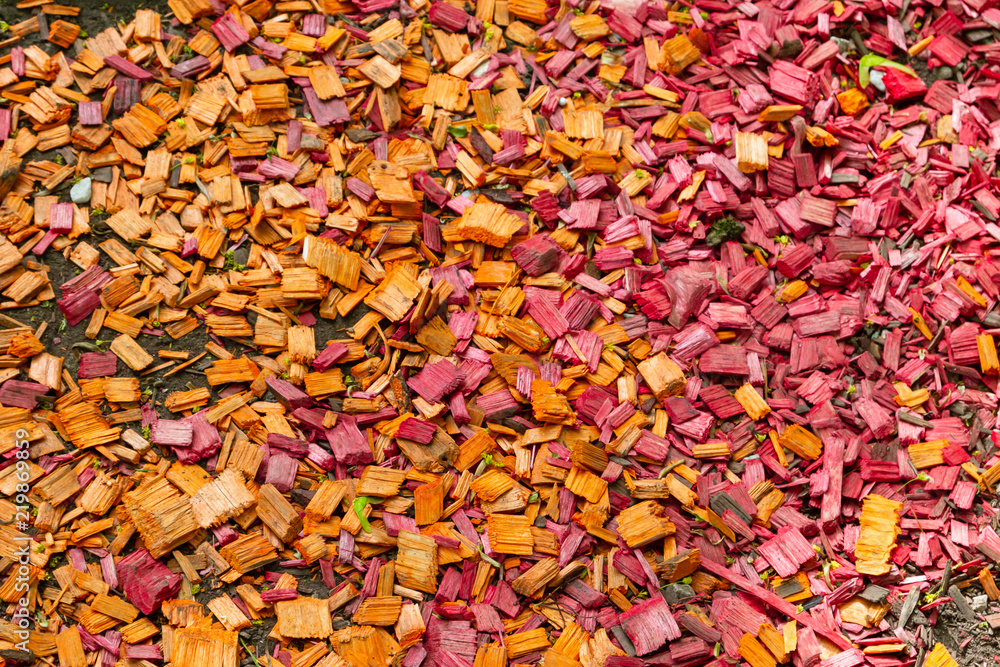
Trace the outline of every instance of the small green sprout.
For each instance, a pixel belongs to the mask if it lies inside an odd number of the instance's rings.
[[[252,660],[256,667],[260,667],[260,664],[256,657],[255,653],[250,650],[250,648],[243,639],[241,636],[239,640],[245,650]],[[259,620],[253,622],[256,624],[259,624],[263,622]]]
[[[366,506],[372,503],[380,503],[384,499],[376,497],[358,496],[353,502],[353,508],[361,524],[363,530],[368,533],[372,532],[371,526],[364,512]]]

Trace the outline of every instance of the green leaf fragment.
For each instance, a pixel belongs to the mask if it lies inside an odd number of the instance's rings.
[[[361,524],[363,530],[368,533],[372,532],[371,526],[364,512],[365,508],[368,504],[376,504],[382,502],[383,498],[376,497],[358,496],[353,502],[353,508]]]
[[[882,56],[870,53],[860,59],[859,64],[858,79],[862,88],[867,87],[870,81],[870,72],[871,68],[880,66],[891,67],[907,73],[915,78],[918,76],[913,69],[905,65],[890,60]]]

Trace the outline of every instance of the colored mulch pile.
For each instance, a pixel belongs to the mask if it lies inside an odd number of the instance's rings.
[[[1000,626],[997,398],[1000,279],[1000,179],[1000,10],[990,2],[792,0],[745,2],[462,0],[169,0],[169,14],[145,8],[93,36],[80,30],[80,8],[29,0],[17,4],[30,18],[7,26],[0,65],[0,511],[0,664],[75,667],[504,667],[777,666],[957,667],[991,657],[968,636],[941,644],[936,628],[946,614],[983,633]],[[18,309],[56,305],[59,317],[34,325]],[[55,279],[58,262],[76,265],[76,276]]]

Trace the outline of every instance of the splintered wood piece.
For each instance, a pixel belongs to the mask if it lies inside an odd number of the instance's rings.
[[[667,398],[678,395],[683,391],[686,385],[686,379],[680,367],[665,354],[662,353],[641,362],[637,365],[643,378],[656,397],[662,401]]]
[[[398,494],[402,485],[407,479],[406,471],[374,466],[367,466],[363,471],[356,490],[358,496],[392,497]],[[312,500],[306,510],[308,515],[313,505]],[[333,490],[332,481],[326,488]],[[335,487],[341,489],[340,496],[343,497],[343,487]],[[339,497],[334,502],[339,505]],[[317,500],[315,495],[313,501]]]
[[[393,625],[399,620],[403,598],[399,596],[387,596],[385,597],[370,597],[365,599],[352,617],[352,621],[360,625],[386,626]]]
[[[415,299],[423,289],[415,279],[415,272],[405,265],[396,265],[380,284],[365,297],[364,303],[374,310],[395,322],[402,320],[412,306]]]
[[[605,36],[609,34],[610,30],[603,18],[596,14],[585,14],[582,16],[576,16],[570,22],[570,27],[575,35],[585,41],[591,41]]]
[[[219,553],[231,565],[235,574],[240,575],[277,560],[278,556],[274,546],[259,533],[251,533],[240,537],[235,541],[219,549]]]
[[[256,500],[247,488],[243,476],[240,472],[227,468],[214,481],[201,487],[192,497],[190,502],[195,519],[200,527],[205,528],[218,525],[231,518],[238,516],[255,504]]]
[[[508,659],[513,660],[534,652],[549,648],[551,644],[549,642],[545,628],[534,628],[536,629],[519,632],[505,638]]]
[[[428,350],[436,354],[443,356],[449,356],[459,341],[440,317],[435,316],[417,332],[416,339],[418,343]]]
[[[740,172],[749,173],[768,169],[769,163],[769,157],[767,141],[763,135],[750,133],[738,132],[735,138],[735,145],[737,165]]]
[[[88,663],[83,647],[81,638],[78,627],[74,626],[67,626],[54,638],[59,660],[59,664],[68,667],[87,667]]]
[[[125,623],[130,623],[136,619],[139,614],[139,610],[127,602],[119,598],[103,594],[98,594],[91,604],[91,610],[119,620]]]
[[[433,482],[420,485],[414,490],[415,519],[418,526],[425,526],[435,523],[440,520],[444,510],[444,487],[442,479],[438,479]]]
[[[259,488],[257,503],[257,513],[262,522],[284,543],[291,543],[302,529],[302,519],[297,511],[272,484],[264,484]]]
[[[376,195],[379,200],[386,203],[415,203],[416,199],[409,172],[405,167],[385,161],[373,161],[367,168],[367,172]]]
[[[138,214],[137,210],[131,209],[124,209],[107,219],[107,224],[120,236],[127,241],[136,241],[145,236],[149,235],[153,230],[153,223]]]
[[[346,486],[338,481],[324,480],[305,509],[306,517],[316,521],[324,521],[330,518],[339,507],[346,493]],[[357,490],[357,495],[378,495],[369,493],[362,493],[360,486]],[[377,470],[388,470],[382,467]],[[364,479],[364,471],[362,477],[362,483]]]
[[[307,365],[311,364],[316,355],[315,338],[314,328],[306,326],[293,326],[288,329],[288,349],[289,355],[293,362]]]
[[[778,438],[778,443],[780,446],[788,449],[797,455],[805,459],[814,460],[818,459],[822,451],[822,443],[819,438],[798,424],[791,424]]]
[[[925,667],[958,667],[958,663],[951,655],[942,643],[938,642],[930,652],[926,656],[924,662]]]
[[[508,213],[505,206],[490,202],[479,202],[465,209],[455,230],[459,238],[476,241],[496,247],[502,247],[506,245],[517,231],[523,226],[523,222],[512,214]]]
[[[758,639],[749,633],[744,633],[739,640],[739,654],[743,658],[753,667],[776,667],[776,662],[774,658],[771,654]]]
[[[238,667],[239,661],[238,632],[195,625],[176,629],[173,634],[173,641],[171,653],[172,663],[177,667],[200,667],[207,665],[222,667]]]
[[[206,605],[212,613],[227,630],[234,631],[238,631],[251,626],[251,621],[233,601],[229,595],[223,594],[209,601]]]
[[[395,633],[400,642],[401,646],[405,647],[413,644],[419,641],[424,635],[426,628],[421,613],[419,604],[407,604],[402,606],[396,625]]]
[[[120,477],[113,479],[102,471],[98,471],[92,481],[87,486],[76,501],[77,505],[86,512],[99,516],[106,515],[119,500],[126,485],[124,479]]]
[[[783,122],[788,120],[798,114],[804,107],[798,104],[787,104],[783,105],[770,105],[763,109],[757,119],[762,122]]]
[[[489,535],[491,549],[497,553],[520,555],[530,555],[534,549],[533,539],[530,530],[531,523],[527,516],[499,514],[490,514],[487,518],[487,530]]]
[[[876,494],[868,494],[862,504],[862,512],[860,521],[861,531],[855,547],[855,567],[859,573],[877,577],[890,571],[889,557],[900,532],[900,513],[902,509],[902,503],[889,500]]]
[[[977,576],[977,578],[991,601],[994,601],[1000,598],[1000,588],[998,588],[992,572],[989,568],[983,568]]]
[[[659,569],[660,575],[669,582],[676,582],[692,574],[699,568],[701,561],[700,549],[691,549],[663,561]]]
[[[674,75],[679,74],[689,66],[701,59],[701,52],[686,35],[678,34],[663,45],[662,53],[661,68],[669,74]]]
[[[142,536],[147,549],[154,558],[160,558],[190,539],[198,529],[189,498],[180,494],[166,479],[158,478],[124,495],[123,502],[134,524]]]
[[[397,537],[399,550],[396,561],[396,575],[400,585],[420,591],[432,594],[437,591],[438,559],[438,549],[437,544],[433,538],[402,530]]]
[[[558,576],[559,572],[558,562],[553,558],[546,558],[539,561],[513,581],[511,585],[515,592],[530,598],[538,597],[544,588]]]
[[[362,65],[358,67],[358,70],[377,85],[383,88],[389,88],[400,79],[401,73],[401,69],[398,65],[394,65],[380,55],[376,55]]]
[[[618,532],[629,547],[640,547],[667,536],[675,533],[675,526],[668,518],[664,517],[664,506],[652,500],[648,500],[628,507],[618,515]]]
[[[712,442],[702,443],[695,445],[692,449],[692,457],[699,459],[707,459],[720,457],[725,458],[729,458],[732,453],[727,442],[721,441],[714,441]]]
[[[490,469],[473,480],[470,485],[470,490],[483,500],[491,501],[495,500],[515,486],[514,480],[508,475],[503,473],[496,469]]]
[[[839,605],[839,611],[842,619],[846,622],[856,624],[868,628],[876,626],[880,623],[890,608],[889,604],[877,604],[857,596],[843,604]]]
[[[549,382],[542,380],[534,380],[531,385],[532,405],[535,418],[542,422],[569,425],[575,424],[576,414],[566,397],[556,391]]]
[[[469,102],[470,96],[468,89],[468,82],[463,79],[447,74],[431,74],[428,79],[426,88],[424,92],[424,99],[446,110],[455,112],[464,111]]]
[[[330,612],[327,601],[323,599],[308,597],[300,597],[294,600],[279,601],[275,605],[275,611],[278,621],[278,630],[283,637],[308,639],[313,638],[324,638],[330,636],[333,631]]]
[[[587,499],[589,502],[598,503],[607,492],[608,486],[607,482],[594,474],[573,465],[565,481],[565,488],[577,495]]]
[[[944,450],[950,443],[946,440],[934,440],[915,444],[908,446],[908,452],[910,460],[914,467],[918,470],[944,465],[944,458],[943,454]]]
[[[153,357],[146,352],[132,337],[126,334],[121,334],[110,344],[110,349],[117,356],[130,368],[135,371],[140,371],[146,368],[153,363]]]
[[[734,397],[744,409],[749,417],[754,421],[758,421],[765,418],[771,412],[771,408],[755,389],[748,383],[742,386],[734,392]]]
[[[329,550],[325,540],[321,534],[314,533],[294,542],[294,546],[299,552],[304,560],[310,564],[327,557]]]
[[[303,248],[303,255],[308,266],[315,268],[324,276],[336,283],[352,291],[357,289],[360,278],[361,266],[361,256],[353,252],[330,239],[306,235]]]
[[[337,97],[342,97],[346,96],[346,92],[334,67],[322,65],[309,68],[309,80],[320,99],[325,100]]]

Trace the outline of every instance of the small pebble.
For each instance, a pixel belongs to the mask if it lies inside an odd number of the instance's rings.
[[[92,181],[90,177],[85,177],[72,186],[70,193],[70,196],[73,202],[77,204],[86,204],[90,202],[92,191]]]

